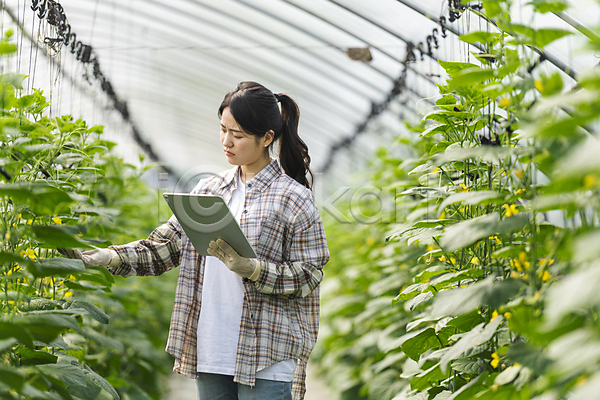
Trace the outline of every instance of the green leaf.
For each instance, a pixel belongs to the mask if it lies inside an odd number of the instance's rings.
[[[75,300],[69,304],[65,309],[72,310],[78,309],[82,309],[94,319],[99,322],[103,324],[109,324],[109,317],[103,310],[96,306],[88,302],[80,300]]]
[[[3,40],[4,41],[0,41],[0,55],[7,55],[17,53],[18,49],[17,45],[10,43],[7,42]],[[23,77],[25,77],[24,74]],[[22,87],[17,87],[20,88]]]
[[[473,311],[466,313],[454,318],[446,323],[448,324],[446,325],[454,327],[459,330],[463,332],[469,331],[479,324],[483,322],[483,318],[477,309]]]
[[[93,248],[88,243],[76,237],[82,231],[76,226],[55,225],[51,226],[33,225],[29,227],[35,239],[49,246],[67,248]]]
[[[483,323],[477,326],[470,331],[466,333],[453,345],[449,348],[450,350],[443,355],[440,361],[440,366],[442,371],[445,372],[449,362],[458,358],[466,351],[480,345],[481,344],[490,340],[496,332],[496,331],[503,321],[503,317],[499,316],[484,326]]]
[[[35,339],[45,343],[51,342],[53,340],[61,333],[69,329],[77,330],[79,328],[77,323],[74,318],[62,315],[50,314],[39,314],[24,314],[14,316],[11,322],[16,325],[27,330]],[[51,313],[53,311],[47,311],[47,313]]]
[[[506,356],[508,361],[512,363],[518,363],[532,370],[538,375],[542,375],[550,364],[550,360],[546,357],[541,349],[535,348],[523,342],[517,342],[510,346]]]
[[[33,274],[36,278],[54,276],[68,276],[76,273],[85,271],[84,263],[80,260],[64,258],[55,258],[53,259],[39,259],[39,263],[31,263],[28,267],[28,271]]]
[[[59,214],[75,201],[67,193],[60,189],[45,184],[37,183],[21,183],[15,184],[7,184],[0,186],[0,197],[8,197],[16,204],[24,205],[28,206],[33,213],[38,216],[45,215],[55,215]]]
[[[437,198],[446,197],[447,193],[441,189],[428,187],[414,187],[400,193],[400,195],[419,195],[423,197],[432,198]]]
[[[15,391],[20,392],[24,384],[25,380],[25,376],[19,369],[0,363],[0,381]]]
[[[88,339],[92,340],[104,346],[113,348],[120,352],[124,351],[123,343],[117,340],[107,336],[97,331],[90,327],[84,327],[80,330],[80,334]]]
[[[549,323],[553,326],[557,325],[561,322],[562,318],[570,313],[580,309],[585,309],[597,307],[600,303],[600,296],[598,296],[598,287],[600,287],[600,261],[596,260],[585,267],[566,276],[559,282],[548,290],[547,297],[547,305],[545,315]]]
[[[458,203],[463,203],[467,205],[471,205],[488,204],[495,203],[499,200],[501,200],[505,197],[502,194],[495,191],[488,191],[482,190],[480,191],[462,192],[453,194],[447,197],[442,203],[438,209],[438,213],[439,212],[443,211],[447,206]]]
[[[47,352],[43,351],[34,350],[24,347],[19,350],[21,365],[31,365],[54,364],[57,362],[58,357],[54,355]]]
[[[434,385],[437,385],[439,381],[443,380],[449,376],[449,372],[443,371],[440,367],[440,363],[433,366],[427,370],[422,372],[411,379],[410,385],[412,389],[422,391]]]
[[[451,62],[440,60],[438,60],[439,63],[451,77],[456,74],[465,69],[477,67],[477,65],[471,63],[459,62]]]
[[[0,339],[0,354],[2,354],[12,349],[14,345],[18,344],[18,340],[14,338],[10,338],[8,339],[3,339],[5,340]]]
[[[405,310],[410,311],[414,310],[418,306],[423,303],[427,302],[429,299],[433,298],[433,293],[429,292],[425,292],[419,294],[407,301],[404,305]]]
[[[435,135],[435,134],[444,132],[448,130],[448,126],[445,124],[433,124],[430,126],[424,131],[419,135],[422,137],[429,137]]]
[[[472,311],[481,305],[488,305],[494,309],[504,304],[511,298],[517,294],[522,284],[520,281],[510,279],[508,280],[496,281],[495,277],[492,275],[485,279],[465,288],[458,288],[442,292],[437,295],[431,311],[431,316],[439,316],[458,315]]]
[[[494,212],[493,213],[485,215],[461,222],[455,224],[444,228],[444,233],[440,240],[440,245],[448,254],[454,251],[464,247],[469,246],[482,239],[490,236],[494,234],[496,225],[499,219],[498,213]]]
[[[443,235],[440,239],[440,245],[446,252],[450,253],[473,244],[482,239],[498,234],[503,234],[515,232],[522,230],[529,222],[529,216],[526,214],[519,214],[499,220],[499,216],[497,212],[492,213],[460,222],[445,228]]]
[[[31,348],[33,348],[34,344],[33,339],[31,335],[27,330],[20,326],[9,322],[4,322],[0,321],[0,339],[4,339],[13,338],[17,339],[19,343]]]
[[[96,285],[86,282],[69,281],[65,281],[64,286],[70,289],[82,291],[94,291],[99,290],[108,291],[110,290],[108,286],[104,285]]]
[[[513,31],[526,39],[524,44],[529,44],[542,49],[552,42],[571,34],[572,32],[563,29],[551,28],[533,29],[527,26],[519,24],[512,24],[511,27]]]
[[[462,70],[454,75],[451,80],[448,81],[448,84],[451,89],[464,86],[471,86],[483,83],[494,78],[494,69],[484,69],[480,67],[472,67],[467,69]]]
[[[505,385],[514,381],[517,377],[522,369],[522,365],[518,365],[514,366],[511,366],[507,368],[495,377],[494,383],[498,385]]]
[[[444,152],[451,143],[447,141],[439,141],[432,146],[429,152],[429,156],[437,153]]]
[[[454,370],[459,372],[468,374],[477,375],[487,370],[486,364],[482,359],[473,360],[466,358],[460,358],[451,363],[451,368]]]
[[[119,394],[116,391],[107,381],[95,372],[86,364],[84,372],[87,382],[93,382],[94,384],[108,392],[114,399],[119,400],[120,398]]]
[[[540,85],[536,81],[536,86],[544,97],[552,96],[561,92],[563,88],[563,81],[561,76],[558,72],[554,72],[553,74],[547,75],[544,74],[540,75]]]
[[[502,34],[495,32],[479,31],[475,31],[467,34],[460,35],[459,38],[462,41],[471,44],[475,44],[480,43],[484,45],[488,43],[493,44],[497,42],[500,38]]]
[[[421,354],[428,350],[441,348],[443,344],[441,342],[438,338],[433,328],[427,328],[415,336],[405,341],[401,347],[406,355],[416,361],[418,361]]]
[[[449,105],[454,105],[457,103],[457,99],[454,95],[450,94],[446,94],[448,95],[443,95],[440,99],[436,100],[435,104],[440,106]]]
[[[534,11],[544,14],[550,12],[555,13],[559,13],[564,11],[567,9],[568,5],[565,0],[534,0],[530,3],[527,3],[533,5]]]

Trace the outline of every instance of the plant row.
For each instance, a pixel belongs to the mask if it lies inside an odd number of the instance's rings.
[[[159,399],[162,388],[158,376],[169,371],[171,362],[163,350],[168,326],[169,303],[164,300],[173,288],[172,277],[164,281],[141,282],[135,279],[117,282],[105,268],[85,267],[81,261],[62,258],[56,248],[77,248],[86,249],[134,240],[147,235],[157,222],[156,196],[139,177],[144,171],[125,163],[110,151],[116,144],[102,139],[102,126],[89,127],[83,120],[67,116],[52,117],[48,115],[49,104],[40,89],[24,95],[22,86],[25,76],[8,72],[0,76],[0,345],[0,399]],[[0,55],[5,62],[17,51],[9,31],[0,43]]]
[[[464,34],[460,40],[486,49],[472,54],[476,63],[439,61],[449,79],[440,87],[436,107],[392,145],[378,153],[369,170],[370,186],[392,188],[396,200],[390,221],[351,227],[326,217],[326,229],[332,256],[324,278],[322,328],[316,357],[328,381],[343,399],[507,399],[593,399],[600,388],[600,323],[598,319],[599,248],[600,174],[600,146],[594,130],[600,115],[600,74],[597,66],[579,74],[574,88],[564,87],[563,76],[538,62],[543,47],[571,33],[559,29],[530,27],[512,22],[510,1],[483,1],[483,16],[496,24],[492,29]],[[565,10],[563,2],[535,1],[530,4],[535,14]],[[362,213],[380,214],[381,200],[363,201]],[[588,50],[597,51],[600,43],[591,39]]]

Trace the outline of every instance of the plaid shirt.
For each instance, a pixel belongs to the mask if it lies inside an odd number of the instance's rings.
[[[239,383],[254,386],[256,372],[280,361],[296,358],[299,362],[294,376],[293,387],[294,399],[303,399],[305,391],[306,363],[317,339],[319,316],[319,285],[323,277],[322,268],[330,259],[322,222],[312,194],[309,190],[281,171],[278,161],[274,160],[264,168],[247,184],[245,201],[240,226],[257,254],[262,267],[258,281],[244,280],[244,295],[234,380]],[[174,371],[190,378],[197,378],[197,350],[196,346],[197,324],[200,311],[205,258],[197,253],[174,216],[154,230],[147,239],[120,246],[110,246],[119,254],[122,263],[110,271],[115,275],[128,276],[159,275],[177,266],[180,270],[166,351],[175,357]],[[237,185],[238,166],[218,177],[212,177],[201,181],[192,193],[220,195],[228,203]]]

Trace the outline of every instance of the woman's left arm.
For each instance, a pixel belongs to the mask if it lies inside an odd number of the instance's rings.
[[[323,277],[322,267],[328,262],[330,257],[323,226],[318,210],[315,206],[310,213],[304,212],[299,213],[294,222],[292,230],[289,261],[281,263],[276,263],[260,260],[260,273],[254,284],[257,290],[265,294],[288,296],[292,298],[304,297],[312,292],[320,283]]]

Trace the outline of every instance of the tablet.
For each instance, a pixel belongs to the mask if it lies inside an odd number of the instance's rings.
[[[207,256],[207,250],[211,241],[221,238],[226,242],[243,257],[250,258],[257,258],[256,254],[227,205],[222,197],[213,195],[181,193],[164,193],[163,196],[198,253]]]

